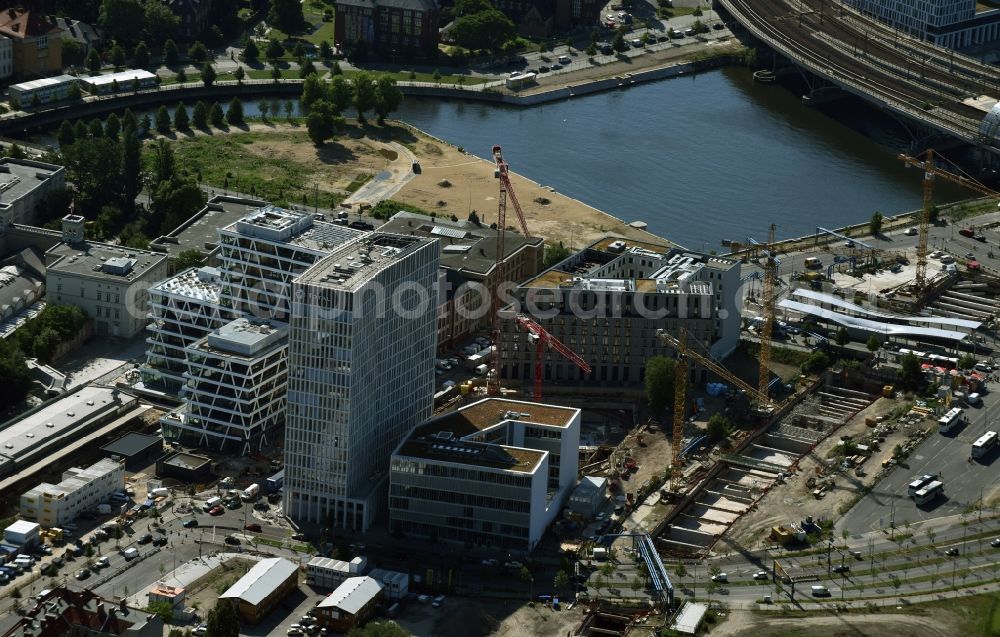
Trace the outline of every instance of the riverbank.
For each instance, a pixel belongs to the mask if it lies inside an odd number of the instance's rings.
[[[204,184],[221,189],[248,192],[281,205],[313,200],[314,195],[339,200],[349,193],[352,183],[364,182],[377,174],[399,172],[399,157],[392,145],[401,143],[419,163],[422,169],[396,191],[387,191],[384,197],[441,216],[467,217],[473,209],[485,223],[496,222],[499,188],[493,164],[406,124],[389,121],[386,126],[362,125],[351,119],[344,135],[318,148],[311,143],[302,125],[274,119],[268,122],[252,122],[243,127],[171,134],[165,138],[175,142],[178,162],[188,170],[201,175]],[[626,222],[513,172],[510,176],[518,199],[522,206],[530,234],[577,249],[607,234],[669,246],[668,240],[630,226]],[[520,229],[512,203],[508,204],[507,225]]]

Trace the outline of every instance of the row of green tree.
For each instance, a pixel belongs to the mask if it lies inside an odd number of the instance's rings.
[[[181,18],[162,0],[101,0],[96,22],[104,31],[107,40],[128,46],[144,41],[158,46],[180,34]],[[214,0],[210,5],[207,26],[202,36],[214,45],[220,45],[228,38],[236,35],[240,28],[238,13],[240,6],[239,0]],[[75,0],[74,5],[81,4],[81,8],[75,7],[66,14],[93,22],[92,11],[87,11],[87,5],[93,4],[93,0]]]
[[[168,232],[203,207],[206,199],[193,176],[177,170],[169,144],[161,140],[143,163],[141,136],[151,129],[153,121],[145,114],[140,122],[129,109],[120,119],[114,112],[103,122],[98,119],[72,124],[64,121],[58,132],[59,156],[52,161],[60,161],[66,166],[68,182],[73,183],[77,211],[92,221],[93,234],[99,239],[118,238],[122,244],[138,248],[147,248],[149,238]],[[144,185],[148,187],[151,201],[149,208],[138,206],[136,200]]]
[[[308,116],[306,121],[310,139],[317,145],[321,145],[344,127],[343,112],[352,107],[356,110],[359,121],[365,122],[365,113],[371,111],[375,113],[379,124],[383,123],[388,115],[398,109],[403,97],[394,79],[388,75],[373,76],[362,71],[349,80],[339,74],[327,83],[314,74],[307,77],[303,85],[301,103]]]
[[[210,105],[204,101],[200,101],[195,104],[189,117],[188,110],[184,102],[179,102],[174,109],[172,117],[166,106],[162,106],[157,110],[154,120],[156,131],[162,134],[169,134],[173,128],[179,131],[188,131],[194,128],[206,131],[211,127],[225,129],[227,124],[231,126],[240,126],[245,124],[244,112],[242,103],[238,97],[234,97],[225,112],[219,102],[214,102]]]

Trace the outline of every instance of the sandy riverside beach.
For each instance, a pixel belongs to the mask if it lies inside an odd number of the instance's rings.
[[[475,210],[484,223],[495,223],[498,212],[499,181],[494,177],[494,164],[459,150],[453,146],[408,126],[419,138],[411,147],[420,161],[421,171],[391,198],[423,209],[466,218],[470,209]],[[624,221],[577,200],[549,190],[538,183],[512,172],[511,180],[518,200],[524,212],[530,235],[543,237],[548,242],[562,242],[568,247],[581,248],[599,238],[609,234],[662,245],[672,245],[668,240],[630,226]],[[520,230],[513,205],[508,202],[506,225]],[[451,186],[439,185],[446,180]]]

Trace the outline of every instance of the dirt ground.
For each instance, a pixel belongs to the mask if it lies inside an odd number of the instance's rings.
[[[850,614],[834,616],[826,616],[783,618],[757,614],[746,611],[734,611],[727,621],[710,633],[712,637],[841,637],[857,637],[881,635],[904,635],[908,637],[950,637],[956,634],[956,625],[950,617],[938,616],[895,614]]]
[[[395,621],[408,630],[416,637],[535,637],[539,635],[561,636],[572,632],[584,617],[582,607],[575,607],[571,610],[555,611],[540,604],[532,608],[524,604],[515,608],[516,602],[499,600],[474,600],[458,598],[448,598],[442,608],[436,609],[429,605],[409,604]]]
[[[472,208],[485,223],[496,223],[497,215],[498,180],[494,177],[494,164],[462,152],[453,146],[419,135],[419,141],[410,147],[420,159],[422,171],[392,198],[428,210],[465,218]],[[513,172],[511,178],[517,198],[523,208],[529,232],[550,241],[563,241],[566,246],[579,248],[609,233],[665,245],[664,240],[650,233],[633,228],[624,221],[556,192]],[[512,205],[508,204],[506,224],[518,228],[518,222]]]
[[[799,460],[799,471],[784,484],[776,484],[760,501],[756,509],[743,516],[730,528],[726,535],[738,546],[757,546],[772,526],[801,520],[808,516],[827,518],[839,516],[839,507],[854,497],[862,485],[873,484],[884,459],[889,458],[895,445],[904,441],[908,432],[901,427],[887,436],[879,452],[875,452],[863,465],[866,475],[862,477],[855,476],[853,472],[843,472],[834,477],[836,487],[821,499],[816,499],[805,481],[814,474],[818,463],[816,458],[824,460],[843,435],[859,436],[870,430],[865,424],[866,417],[887,415],[899,404],[896,400],[880,398],[820,443],[811,454]],[[725,550],[726,542],[725,538],[716,546],[717,550]]]

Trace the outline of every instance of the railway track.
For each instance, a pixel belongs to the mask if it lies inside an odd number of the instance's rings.
[[[818,75],[826,77],[854,92],[866,95],[887,106],[969,142],[979,142],[979,127],[984,114],[981,110],[963,103],[964,99],[982,94],[996,81],[1000,86],[1000,72],[987,73],[981,66],[959,58],[959,73],[941,59],[941,51],[935,47],[907,42],[905,47],[886,39],[885,26],[867,31],[869,24],[851,12],[841,21],[838,7],[824,8],[821,0],[796,0],[794,6],[782,0],[734,0],[721,0],[723,5],[752,32],[780,52]],[[929,54],[914,61],[913,50],[925,51]]]

